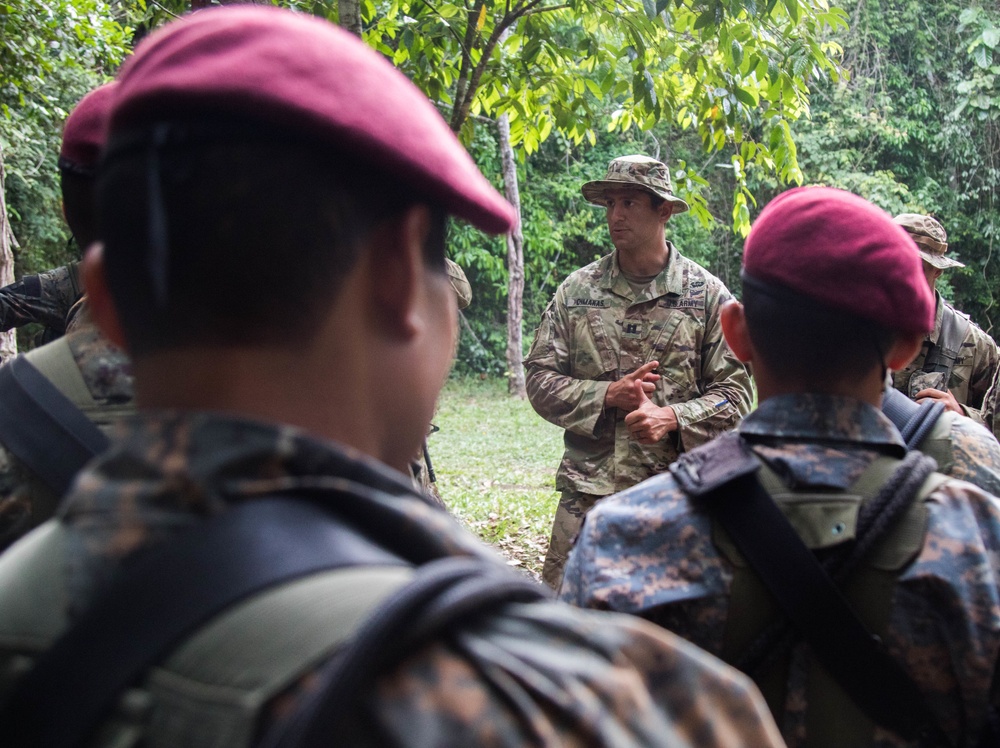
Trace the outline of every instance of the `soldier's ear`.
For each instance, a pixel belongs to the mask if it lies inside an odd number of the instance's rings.
[[[103,244],[96,242],[88,248],[81,265],[80,270],[91,315],[103,334],[116,345],[127,351],[127,346],[120,319],[107,285],[103,255]]]
[[[895,371],[903,369],[916,357],[922,346],[924,337],[921,333],[899,336],[886,353],[885,365],[891,370]]]
[[[743,363],[747,363],[753,360],[753,351],[743,305],[735,300],[731,300],[722,306],[720,310],[720,322],[725,339],[736,358]]]

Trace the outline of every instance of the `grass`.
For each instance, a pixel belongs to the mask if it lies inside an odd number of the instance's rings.
[[[562,451],[562,430],[538,417],[527,401],[509,397],[504,379],[452,378],[442,391],[434,423],[442,429],[429,438],[429,448],[441,496],[453,513],[484,540],[494,545],[508,558],[511,565],[523,568],[536,576],[541,570],[558,496],[554,488],[554,476]]]

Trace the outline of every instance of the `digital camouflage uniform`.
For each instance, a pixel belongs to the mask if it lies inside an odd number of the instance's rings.
[[[967,415],[977,421],[982,422],[983,418],[979,410],[983,407],[984,396],[1000,363],[1000,351],[993,339],[971,320],[946,388],[952,393]],[[893,383],[895,388],[912,398],[921,390],[927,388],[942,389],[944,384],[941,373],[923,373],[922,369],[930,347],[937,344],[941,332],[943,314],[952,313],[964,316],[944,300],[939,293],[935,292],[937,307],[934,330],[927,336],[917,357],[905,368],[893,373]]]
[[[82,323],[61,339],[25,354],[67,397],[101,428],[107,431],[115,419],[132,412],[133,382],[129,361],[123,352],[109,342],[83,312]],[[52,516],[60,497],[22,462],[0,445],[0,551],[26,532]],[[74,380],[87,389],[74,391],[66,385]],[[67,351],[70,359],[54,359],[51,354]],[[30,428],[32,424],[24,424],[24,428]]]
[[[885,639],[890,651],[919,686],[942,728],[961,746],[975,746],[990,703],[997,704],[992,682],[1000,650],[1000,501],[968,483],[948,479],[927,496],[926,536],[918,534],[871,562],[900,575],[891,590]],[[713,653],[721,654],[729,625],[741,626],[739,619],[729,620],[733,576],[744,563],[730,544],[717,534],[708,515],[694,507],[671,475],[661,475],[603,502],[590,514],[566,570],[561,598],[578,605],[635,613],[655,621]],[[768,399],[738,427],[754,453],[780,476],[791,492],[820,492],[829,498],[848,488],[879,454],[901,459],[906,451],[895,428],[875,409],[854,399],[814,395],[784,395]],[[809,649],[800,643],[792,650],[780,723],[784,738],[792,748],[806,744]],[[841,528],[825,526],[822,518],[811,525],[796,525],[800,535],[826,547]],[[910,745],[876,727],[872,746]],[[797,506],[793,497],[782,509],[792,519],[788,507]]]
[[[638,296],[620,270],[616,252],[571,274],[561,285],[543,315],[525,364],[528,396],[535,410],[545,419],[565,429],[565,451],[556,475],[556,488],[563,493],[563,511],[557,514],[551,553],[569,547],[585,512],[601,497],[620,491],[667,469],[682,451],[693,449],[734,426],[751,407],[753,395],[749,374],[725,344],[719,322],[719,308],[732,297],[723,284],[706,270],[685,258],[670,244],[669,264]],[[679,428],[657,444],[645,445],[630,437],[622,411],[603,408],[608,385],[653,359],[661,363],[656,371],[661,377],[649,398],[658,406],[670,405],[676,413]]]
[[[780,746],[780,739],[758,694],[743,677],[697,649],[645,623],[628,617],[585,615],[555,602],[513,605],[471,628],[414,652],[398,667],[376,681],[377,698],[361,699],[357,719],[330,744],[357,746],[570,746]],[[468,555],[502,563],[446,514],[417,497],[405,477],[349,449],[315,440],[294,429],[209,414],[163,414],[140,415],[118,426],[114,446],[84,471],[58,517],[71,533],[64,563],[55,565],[68,590],[67,607],[71,615],[88,606],[124,555],[166,541],[186,528],[245,500],[276,493],[329,491],[329,507],[350,506],[351,521],[363,535],[379,523],[378,535],[426,549],[429,556]],[[263,708],[263,725],[295,708],[298,699],[309,694],[311,671],[291,675],[284,693]],[[13,644],[0,633],[0,675],[14,650],[32,649],[22,638]],[[150,720],[170,723],[170,702],[151,704]],[[10,568],[20,544],[0,558],[0,580]],[[0,622],[3,618],[5,588],[0,584]]]
[[[49,335],[55,337],[65,332],[72,308],[81,298],[83,291],[78,276],[78,263],[73,263],[36,275],[26,276],[14,283],[0,289],[0,331],[6,331],[30,323],[39,323],[49,329]]]

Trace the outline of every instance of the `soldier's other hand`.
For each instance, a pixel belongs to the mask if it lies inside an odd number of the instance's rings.
[[[610,385],[605,396],[605,407],[612,408],[617,408],[627,411],[633,411],[639,406],[640,400],[636,393],[640,391],[644,396],[652,393],[655,389],[655,384],[661,376],[652,372],[659,366],[659,361],[650,361]],[[641,390],[637,390],[636,385],[641,385]]]
[[[650,400],[641,386],[641,382],[635,381],[635,396],[640,401],[637,408],[625,416],[625,423],[631,436],[642,444],[654,444],[663,439],[668,433],[677,429],[678,424],[676,414],[670,406],[658,407]]]
[[[946,411],[950,411],[961,415],[965,414],[961,406],[951,392],[928,388],[920,391],[916,394],[915,399],[917,403],[921,403],[927,400],[933,402],[940,402],[944,404]]]

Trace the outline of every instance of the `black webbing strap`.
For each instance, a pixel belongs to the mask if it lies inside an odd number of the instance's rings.
[[[949,746],[950,742],[940,729],[914,682],[884,648],[880,639],[869,632],[776,504],[762,486],[755,473],[747,473],[702,495],[702,500],[728,533],[739,550],[773,596],[780,608],[807,642],[820,663],[864,712],[876,723],[909,740],[921,738],[936,746]]]
[[[938,402],[918,404],[890,385],[883,391],[882,411],[893,423],[900,432],[908,449],[918,449],[923,440],[930,432],[945,409],[943,404]]]
[[[0,442],[60,496],[66,492],[75,476],[88,461],[107,448],[108,439],[86,415],[26,359],[19,356],[0,367]]]
[[[343,735],[346,721],[356,713],[359,698],[378,676],[434,636],[457,629],[461,624],[505,604],[546,599],[549,593],[542,585],[470,558],[446,558],[422,565],[413,580],[380,604],[357,629],[358,636],[326,665],[321,674],[321,683],[307,702],[285,722],[274,725],[258,748],[324,748],[331,744],[331,736]]]
[[[352,565],[397,565],[404,562],[337,521],[318,505],[285,497],[251,500],[219,516],[186,529],[175,538],[126,562],[106,593],[43,655],[18,685],[0,715],[0,731],[5,745],[65,748],[83,745],[123,692],[189,634],[225,608],[265,588],[325,570]]]

